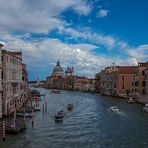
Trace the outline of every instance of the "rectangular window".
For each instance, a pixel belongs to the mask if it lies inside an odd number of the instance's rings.
[[[145,74],[144,69],[142,72],[143,77]]]
[[[122,80],[124,81],[124,76],[122,76]]]
[[[138,81],[136,81],[135,84],[135,86],[138,86]]]
[[[135,75],[133,75],[133,81],[135,81]]]
[[[143,88],[145,85],[145,81],[143,81],[142,84]]]

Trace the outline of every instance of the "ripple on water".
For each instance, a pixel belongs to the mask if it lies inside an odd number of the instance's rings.
[[[147,125],[148,121],[148,116],[141,111],[141,106],[137,105],[132,106],[127,103],[123,100],[119,100],[108,97],[100,96],[95,96],[90,94],[78,92],[65,91],[61,91],[61,94],[49,94],[50,90],[42,89],[42,93],[46,93],[46,97],[42,97],[42,101],[40,102],[41,108],[45,100],[48,104],[48,112],[43,114],[42,112],[36,112],[34,128],[31,127],[31,120],[27,120],[27,130],[23,133],[17,136],[9,136],[6,144],[0,143],[0,148],[6,147],[9,148],[114,148],[118,147],[123,148],[148,147],[148,133],[147,135],[148,127]],[[63,109],[65,111],[66,115],[62,123],[54,123],[54,115],[59,109]],[[116,113],[109,112],[108,109],[112,104],[118,106],[122,112],[118,114]],[[72,102],[74,104],[74,108],[71,112],[67,111],[67,104]]]

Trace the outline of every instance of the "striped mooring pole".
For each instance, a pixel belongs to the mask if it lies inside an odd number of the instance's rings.
[[[47,102],[45,102],[45,112],[47,112]]]
[[[13,122],[13,128],[15,131],[16,125],[16,119],[14,117]]]
[[[6,133],[5,132],[6,130],[5,125],[5,121],[3,121],[2,130],[3,142],[5,142],[6,138]]]
[[[34,110],[32,110],[32,128],[34,125]]]
[[[43,115],[44,113],[44,103],[43,105]]]
[[[24,124],[26,122],[26,118],[24,113]]]

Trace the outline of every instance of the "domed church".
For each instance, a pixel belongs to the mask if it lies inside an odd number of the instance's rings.
[[[60,66],[60,64],[59,60],[58,60],[56,65],[54,69],[53,68],[52,76],[63,76],[64,74],[63,68]]]
[[[65,72],[65,76],[70,76],[74,75],[74,68],[72,67],[67,67],[66,71]]]

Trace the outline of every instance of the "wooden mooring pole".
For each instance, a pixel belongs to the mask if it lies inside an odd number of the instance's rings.
[[[2,130],[3,143],[4,141],[5,143],[6,138],[6,134],[5,130],[6,132],[5,121],[3,121]]]

